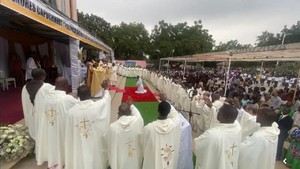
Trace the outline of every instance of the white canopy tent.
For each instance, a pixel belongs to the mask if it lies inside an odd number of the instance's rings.
[[[292,43],[294,44],[278,45],[262,47],[257,47],[238,50],[234,50],[218,52],[207,53],[182,56],[175,57],[161,58],[160,61],[160,66],[162,61],[168,61],[168,65],[170,61],[184,62],[184,71],[185,73],[186,62],[205,62],[207,61],[212,62],[212,61],[221,62],[228,61],[227,77],[225,86],[229,82],[227,81],[230,69],[231,61],[254,62],[262,62],[262,66],[264,61],[296,61],[300,62],[300,43]],[[300,68],[299,70],[298,79],[299,79]],[[226,95],[226,90],[225,93]]]
[[[292,43],[294,44],[279,45],[260,47],[251,48],[239,50],[233,50],[227,51],[199,54],[182,56],[163,58],[160,59],[160,61],[164,60],[169,61],[177,61],[182,62],[186,60],[188,62],[193,62],[216,61],[227,61],[230,57],[232,61],[248,61],[252,62],[257,61],[259,62],[264,61],[300,61],[300,43]],[[231,52],[232,56],[229,56]]]

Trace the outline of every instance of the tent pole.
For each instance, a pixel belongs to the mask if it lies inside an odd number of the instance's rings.
[[[169,70],[169,59],[168,61],[167,70],[167,74]]]
[[[160,58],[159,63],[159,72],[161,69],[161,62],[162,60]]]
[[[229,77],[231,62],[231,57],[229,57],[229,61],[228,66],[226,77],[225,86],[224,97],[226,97],[227,88],[228,86]]]
[[[183,77],[184,79],[186,68],[186,57],[185,59],[184,66]]]
[[[262,75],[263,64],[264,62],[262,60],[261,64],[260,73],[260,79]]]

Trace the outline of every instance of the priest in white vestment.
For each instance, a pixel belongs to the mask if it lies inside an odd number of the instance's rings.
[[[217,124],[219,123],[219,122],[217,118],[217,115],[220,108],[221,108],[223,104],[224,103],[219,100],[220,99],[220,95],[217,93],[215,93],[211,95],[211,101],[209,98],[205,97],[204,96],[204,100],[206,104],[203,109],[203,113],[207,116],[205,120],[206,124],[210,123],[208,124],[210,125],[205,127],[209,127],[205,129],[208,129],[213,127]]]
[[[257,109],[255,105],[251,104],[248,104],[245,110],[242,108],[239,110],[240,114],[240,120],[239,122],[241,126],[242,132],[242,141],[247,137],[251,135],[260,128],[260,124],[256,122],[257,120],[256,115]]]
[[[204,119],[203,108],[205,104],[204,100],[202,99],[202,95],[198,93],[193,99],[193,103],[192,103],[195,108],[196,109],[191,111],[194,113],[197,113],[193,115],[191,119],[191,123],[193,128],[193,130],[196,134],[198,136],[204,132],[205,130],[205,123]]]
[[[86,85],[78,87],[78,95],[81,101],[78,103],[68,111],[68,114],[66,122],[66,127],[65,134],[66,132],[65,143],[65,169],[107,169],[108,165],[107,151],[107,147],[105,143],[105,136],[109,128],[109,124],[111,104],[111,97],[108,90],[108,82],[104,80],[102,86],[105,90],[103,98],[97,101],[90,100],[91,97],[90,88]]]
[[[176,107],[181,110],[183,109],[184,104],[184,100],[187,95],[187,93],[183,86],[181,84],[177,91],[174,92],[177,92],[175,102],[174,100],[175,104],[175,108]]]
[[[257,120],[262,126],[252,135],[246,138],[246,140],[242,142],[240,146],[240,150],[238,168],[241,169],[274,169],[275,167],[278,138],[280,131],[276,122],[277,118],[276,113],[271,109],[267,108],[263,108],[258,110],[257,116]]]
[[[180,144],[179,155],[178,160],[177,169],[192,169],[194,168],[193,161],[192,144],[193,146],[192,139],[192,131],[190,123],[189,123],[183,115],[179,113],[181,121],[181,133]]]
[[[144,129],[141,141],[142,142],[144,153],[143,151],[144,158],[143,165],[143,169],[167,169],[165,168],[173,169],[177,169],[177,165],[179,152],[180,142],[180,133],[181,127],[180,118],[178,113],[167,101],[162,101],[158,107],[158,119],[153,122],[148,124]],[[161,97],[161,100],[165,100],[163,97]]]
[[[30,56],[27,60],[26,65],[25,80],[25,81],[33,79],[32,74],[32,70],[36,68],[37,68],[37,66],[34,59],[31,57]]]
[[[65,155],[64,151],[65,147],[65,126],[67,113],[70,108],[73,107],[78,100],[71,95],[67,95],[65,91],[68,86],[68,81],[62,77],[57,77],[55,84],[55,89],[48,92],[45,96],[44,104],[41,108],[40,116],[41,116],[38,127],[39,129],[38,137],[36,143],[36,154],[37,164],[40,165],[47,161],[48,165],[48,168],[55,169],[64,169],[64,159]]]
[[[226,103],[219,109],[217,117],[220,123],[204,132],[204,133],[194,140],[195,144],[195,150],[194,154],[196,155],[196,169],[238,169],[238,161],[239,153],[241,138],[241,129],[239,124],[236,120],[238,113],[237,109],[233,106]]]
[[[122,103],[119,109],[119,119],[115,122],[110,125],[109,131],[107,135],[107,141],[109,162],[111,169],[141,169],[142,165],[142,147],[140,141],[144,125],[143,119],[140,113],[136,107],[132,104],[132,100],[130,97],[127,103]]]
[[[115,63],[112,64],[112,70],[111,68],[112,73],[110,79],[111,85],[114,86],[117,84],[117,76],[118,78],[117,73],[117,66],[116,68]]]
[[[29,82],[23,87],[21,96],[22,98],[22,105],[25,123],[28,128],[30,136],[35,140],[36,140],[36,138],[38,127],[37,127],[39,120],[40,109],[36,107],[38,107],[43,104],[45,93],[49,90],[55,89],[53,88],[55,87],[47,83],[43,83],[46,77],[46,73],[43,69],[37,68],[32,70],[32,74],[33,78],[34,79]]]
[[[139,94],[143,94],[147,92],[144,88],[142,79],[138,76],[138,78],[137,76],[138,80],[137,83],[136,83],[138,87],[136,92],[135,90],[135,93]]]

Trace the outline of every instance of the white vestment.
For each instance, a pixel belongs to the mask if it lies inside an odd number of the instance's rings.
[[[38,122],[39,116],[38,116],[40,112],[39,105],[40,107],[43,103],[45,95],[47,92],[47,91],[55,89],[53,88],[55,87],[47,83],[44,83],[40,88],[37,93],[34,100],[35,104],[34,106],[32,103],[31,103],[29,94],[26,88],[26,85],[23,87],[21,96],[22,98],[22,105],[25,123],[28,128],[30,136],[35,140],[36,140],[36,136],[38,128]]]
[[[212,106],[210,109],[206,104],[203,108],[203,112],[205,125],[205,130],[206,130],[213,127],[219,123],[219,121],[217,119],[217,115],[218,113],[220,108],[222,107],[223,103],[220,101],[219,100],[215,100],[212,104]]]
[[[108,152],[109,162],[111,169],[140,169],[142,166],[142,148],[140,142],[141,135],[143,130],[144,124],[143,120],[140,113],[134,105],[131,105],[131,116],[122,116],[115,122],[110,125],[110,129],[107,135],[107,140]]]
[[[38,124],[39,131],[36,143],[37,148],[36,153],[37,164],[42,166],[43,162],[48,161],[48,168],[58,168],[62,169],[64,165],[65,133],[66,116],[69,109],[74,106],[77,101],[75,98],[70,95],[66,95],[66,91],[52,90],[45,95],[44,105],[41,111],[39,125]]]
[[[277,123],[274,122],[272,126],[270,127],[262,127],[251,136],[246,138],[246,140],[242,142],[240,146],[240,150],[238,168],[241,169],[274,169],[275,167],[275,163],[277,148],[278,136],[280,132]]]
[[[143,153],[144,156],[143,169],[163,169],[167,168],[172,169],[177,169],[177,165],[179,152],[180,142],[180,118],[178,112],[171,105],[171,111],[167,119],[163,120],[157,120],[145,126],[141,140],[143,147],[144,152]]]
[[[193,163],[192,144],[192,131],[190,123],[186,120],[182,114],[178,114],[180,115],[181,123],[181,133],[180,144],[179,155],[178,160],[177,169],[193,169]]]
[[[254,116],[250,114],[243,109],[241,110],[242,112],[240,122],[239,122],[241,126],[242,132],[241,130],[242,136],[242,141],[248,136],[252,134],[259,129],[260,125],[260,124],[256,122],[256,116]]]
[[[26,63],[26,69],[25,76],[25,80],[32,79],[33,79],[31,73],[33,69],[37,68],[37,66],[33,58],[31,57],[29,58],[28,59]]]
[[[164,80],[162,75],[158,78],[157,87],[160,92],[163,92]]]
[[[111,98],[109,92],[105,89],[105,93],[102,99],[95,102],[90,100],[81,101],[69,110],[66,122],[66,127],[65,134],[66,132],[65,143],[65,169],[107,169],[108,165],[107,152],[107,147],[105,143],[105,136],[109,127],[110,112],[111,106]]]
[[[176,108],[180,107],[179,106],[179,98],[180,98],[178,94],[178,91],[183,87],[179,84],[175,84],[173,88],[173,97],[172,95],[173,101],[174,103]]]
[[[200,98],[199,94],[197,97],[199,98],[194,97],[195,99],[199,99],[197,100],[195,100],[195,105],[196,113],[198,114],[193,114],[191,121],[192,121],[193,131],[195,131],[197,135],[198,136],[203,133],[206,129],[205,130],[205,125],[203,109],[204,105],[205,105],[204,100],[199,100]]]
[[[110,77],[111,85],[116,85],[117,81],[118,81],[117,68],[116,66],[113,66],[111,70],[112,72],[111,76]]]
[[[137,87],[138,85],[137,91],[135,91],[135,93],[142,94],[147,92],[144,88],[143,83],[141,78],[139,78],[137,82]]]
[[[236,120],[234,123],[228,124],[219,123],[213,128],[209,129],[197,138],[194,139],[195,145],[196,165],[195,169],[237,169],[238,165],[239,150],[240,146],[241,138],[241,129],[239,124]]]
[[[181,110],[183,110],[184,106],[184,99],[186,98],[187,94],[187,93],[182,86],[181,86],[177,92],[175,103],[175,106]]]

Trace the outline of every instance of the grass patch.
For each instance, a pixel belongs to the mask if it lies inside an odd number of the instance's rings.
[[[135,102],[134,104],[140,112],[142,117],[143,117],[144,121],[144,125],[148,125],[147,124],[152,122],[156,120],[158,116],[157,111],[157,109],[159,102]]]
[[[137,82],[137,78],[128,78],[127,76],[125,86],[128,87],[137,87],[136,82]],[[143,80],[143,85],[146,86],[146,85]]]

